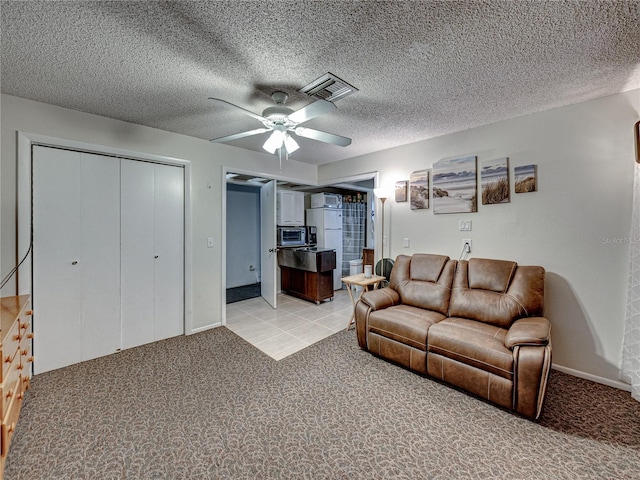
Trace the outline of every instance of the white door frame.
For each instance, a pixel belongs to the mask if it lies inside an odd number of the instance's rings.
[[[31,243],[31,214],[32,208],[31,195],[31,168],[32,146],[37,145],[74,150],[117,157],[184,167],[184,331],[186,335],[194,333],[192,315],[192,248],[191,203],[191,162],[186,160],[164,156],[75,141],[67,139],[24,132],[18,132],[17,194],[18,198],[18,249],[17,256],[20,260],[25,257],[24,263],[18,275],[18,294],[32,294],[32,257],[29,251]]]

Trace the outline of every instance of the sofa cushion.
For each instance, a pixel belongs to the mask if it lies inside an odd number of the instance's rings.
[[[449,259],[447,256],[427,254],[415,254],[411,256],[410,265],[410,274],[411,280],[413,280],[436,283]]]
[[[505,329],[484,323],[463,318],[449,317],[435,324],[429,329],[428,338],[428,352],[437,354],[510,380],[513,380],[513,368],[514,364],[512,352],[503,344],[507,332]]]
[[[397,257],[390,278],[390,287],[399,293],[401,303],[416,307],[435,311],[447,315],[451,293],[451,286],[455,272],[456,261],[450,259],[446,256],[426,254],[415,254],[411,256],[401,255]]]
[[[473,259],[458,262],[450,302],[449,316],[461,317],[484,322],[498,327],[509,328],[514,321],[522,317],[542,315],[544,302],[544,282],[545,272],[542,267],[530,266],[517,266],[513,263],[499,260]],[[513,273],[510,267],[514,267]]]
[[[444,314],[407,305],[397,305],[377,311],[371,311],[368,320],[368,327],[370,332],[386,337],[420,350],[426,351],[427,333],[431,326],[445,318]]]
[[[468,265],[468,286],[472,289],[481,289],[501,293],[506,292],[517,266],[516,262],[510,261],[483,259],[478,259],[474,258],[469,260]]]

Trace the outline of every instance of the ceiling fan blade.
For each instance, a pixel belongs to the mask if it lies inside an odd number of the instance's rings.
[[[299,124],[336,109],[336,105],[325,100],[318,100],[288,115],[288,119],[295,123]]]
[[[241,111],[245,114],[250,116],[262,122],[266,120],[265,118],[250,111],[241,107],[231,103],[224,100],[212,97],[208,97],[210,98],[208,99],[216,102],[223,103],[227,105],[235,108]]]
[[[212,139],[209,141],[216,143],[222,143],[246,137],[263,133],[270,131],[272,129],[266,128],[259,128],[257,129],[243,132],[222,137]]]
[[[352,140],[349,138],[330,133],[308,128],[304,127],[297,127],[293,130],[297,135],[327,143],[333,144],[339,146],[345,147],[351,144]]]

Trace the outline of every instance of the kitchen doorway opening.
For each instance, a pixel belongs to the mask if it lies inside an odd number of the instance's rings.
[[[377,181],[377,172],[372,172],[333,181],[325,185],[313,185],[272,178],[257,173],[225,168],[223,172],[225,179],[224,205],[225,225],[223,252],[223,280],[225,300],[222,315],[224,325],[226,321],[226,307],[232,294],[231,289],[239,287],[253,287],[255,296],[256,285],[260,285],[261,295],[276,309],[275,301],[280,289],[280,277],[275,254],[275,244],[272,253],[266,253],[272,249],[264,247],[265,229],[275,229],[275,219],[265,222],[265,206],[268,214],[275,209],[275,192],[282,190],[295,190],[310,194],[317,193],[336,193],[344,196],[345,202],[351,204],[361,202],[364,206],[364,213],[359,213],[359,221],[364,222],[364,238],[358,241],[363,243],[364,247],[373,249],[374,239],[374,224],[373,211],[375,203],[373,189]],[[343,259],[343,273],[346,264],[345,276],[349,274],[350,260],[362,257],[362,247],[354,247],[354,239],[346,238],[350,255]],[[263,187],[268,184],[273,184],[273,197],[264,195]],[[265,263],[268,270],[271,266],[273,262],[273,272],[267,271],[268,280],[265,284]],[[305,209],[309,207],[310,195],[305,195]],[[273,235],[266,231],[266,237],[275,239],[275,230]],[[265,296],[265,285],[270,292]],[[243,201],[236,201],[240,196]]]
[[[226,239],[227,248],[226,299],[227,304],[261,296],[260,259],[260,233],[261,229],[260,206],[260,187],[228,181],[226,194],[227,206]]]

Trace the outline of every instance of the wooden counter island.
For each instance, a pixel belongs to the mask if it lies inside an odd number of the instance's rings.
[[[285,293],[307,300],[312,301],[318,304],[322,301],[328,299],[332,300],[334,295],[333,286],[333,273],[336,266],[336,254],[334,249],[299,248],[297,249],[279,249],[278,254],[278,262],[281,269],[281,290]]]

